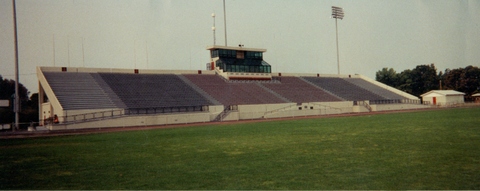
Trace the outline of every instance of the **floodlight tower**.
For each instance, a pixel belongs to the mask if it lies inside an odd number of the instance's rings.
[[[344,15],[343,8],[334,6],[332,6],[332,18],[335,18],[336,36],[337,55],[337,60],[338,74],[340,74],[339,54],[338,41],[338,34],[337,19],[341,19],[343,20]]]
[[[213,43],[214,41],[213,45],[216,45],[216,38],[215,29],[216,31],[215,22],[215,13],[212,13],[211,15],[213,19],[213,25],[212,29],[213,33]]]

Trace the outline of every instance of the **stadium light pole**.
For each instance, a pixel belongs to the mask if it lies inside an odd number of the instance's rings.
[[[19,128],[19,117],[20,107],[19,88],[19,81],[18,52],[17,28],[16,11],[16,4],[15,0],[12,0],[13,12],[13,16],[14,34],[14,38],[15,58],[15,87],[14,104],[15,120],[15,124],[13,128],[13,132],[15,129]]]
[[[344,15],[343,8],[340,7],[332,6],[332,18],[336,19],[335,20],[336,36],[337,55],[337,61],[338,73],[340,76],[340,72],[339,55],[338,36],[338,32],[337,19],[341,19],[343,20]]]
[[[224,19],[224,23],[225,39],[225,46],[227,46],[227,33],[226,18],[226,13],[225,0],[223,0],[223,5]]]
[[[213,25],[212,29],[213,33],[213,45],[216,45],[216,37],[215,30],[216,32],[215,21],[215,15],[216,17],[215,13],[212,13],[211,15],[213,19]]]

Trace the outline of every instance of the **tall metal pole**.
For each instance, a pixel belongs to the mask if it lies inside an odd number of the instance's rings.
[[[69,48],[70,45],[69,40],[69,36],[67,36],[67,48],[68,62],[68,67],[70,67],[70,54],[69,51],[70,53]]]
[[[136,40],[134,40],[134,69],[136,69]]]
[[[147,39],[145,42],[146,57],[146,66],[147,64],[146,68],[148,69],[148,65],[149,61],[148,56],[148,48]]]
[[[337,18],[335,18],[336,34],[336,38],[337,54],[337,61],[338,75],[340,75],[340,71],[339,56],[339,52],[338,37],[338,31],[337,22]]]
[[[52,38],[53,50],[53,65],[55,68],[55,35],[54,33]]]
[[[215,15],[216,17],[215,13],[212,13],[213,23],[212,32],[213,30],[213,45],[216,45],[216,37],[215,30],[216,32],[215,19]]]
[[[84,39],[82,36],[82,57],[83,67],[85,67],[84,51]]]
[[[338,31],[338,27],[337,20],[339,19],[343,19],[344,15],[343,8],[334,6],[332,6],[332,18],[335,18],[336,37],[337,55],[337,61],[338,73],[340,76],[340,71],[339,54]]]
[[[226,17],[226,11],[225,4],[225,0],[223,0],[223,4],[224,18],[224,23],[225,37],[225,46],[227,46],[227,32]]]
[[[19,73],[18,54],[18,44],[17,29],[16,10],[16,4],[15,0],[12,0],[13,8],[13,15],[14,23],[13,21],[14,27],[14,37],[15,57],[15,95],[14,100],[15,124],[13,128],[13,132],[14,130],[19,128],[19,117],[20,107],[19,88]]]

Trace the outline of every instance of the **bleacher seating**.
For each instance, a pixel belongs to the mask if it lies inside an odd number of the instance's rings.
[[[386,100],[396,100],[405,99],[405,97],[390,91],[386,89],[369,82],[363,79],[359,78],[345,78],[344,80],[356,85],[369,91],[381,96]]]
[[[195,75],[185,74],[183,75],[221,103],[225,105],[259,104],[286,103],[282,99],[277,97],[273,94],[267,91],[261,87],[256,83],[229,83],[224,80],[219,76],[213,75]]]
[[[282,83],[271,83],[259,84],[268,88],[289,100],[296,103],[311,102],[323,102],[340,101],[340,99],[304,81],[297,77],[279,77],[278,80]]]
[[[100,75],[115,93],[125,104],[129,108],[148,108],[171,107],[177,107],[200,106],[211,105],[211,103],[205,98],[188,85],[177,76],[173,74],[130,74],[108,73],[100,73]]]
[[[347,81],[342,78],[324,77],[302,77],[305,79],[316,85],[321,88],[334,94],[346,100],[353,101],[378,100],[385,100],[382,96],[378,95],[358,86]]]
[[[90,73],[70,73],[48,72],[44,72],[44,75],[49,83],[50,86],[54,92],[64,110],[92,109],[114,108],[118,108],[118,107],[97,83]]]
[[[346,101],[383,100],[392,100],[396,101],[406,99],[400,95],[360,78],[314,77],[277,77],[273,80],[268,82],[258,81],[244,81],[238,80],[228,81],[217,75],[199,74],[143,74],[121,73],[102,73],[44,72],[45,77],[62,106],[66,110],[118,108],[130,109],[180,107],[195,107],[221,104],[225,106],[233,105],[256,104],[293,103]]]

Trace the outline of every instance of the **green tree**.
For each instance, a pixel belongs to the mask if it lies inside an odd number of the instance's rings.
[[[38,93],[34,94],[29,98],[28,96],[29,92],[23,84],[19,83],[19,94],[21,106],[20,121],[21,122],[25,123],[33,121],[38,121]],[[10,100],[12,106],[4,108],[0,108],[0,124],[13,123],[15,119],[15,116],[13,110],[13,99],[15,92],[15,80],[4,79],[0,74],[0,100]]]
[[[430,64],[432,65],[419,65],[414,69],[412,70],[411,79],[412,77],[412,82],[411,93],[416,96],[420,96],[422,94],[432,90],[438,90],[439,88],[439,79],[440,79],[438,75],[435,67],[434,64]]]
[[[385,84],[393,87],[397,87],[398,85],[399,80],[398,79],[398,75],[394,69],[392,68],[384,68],[381,70],[376,72],[376,81],[378,81]]]
[[[410,76],[412,76],[412,72],[410,69],[406,69],[408,70],[405,70],[399,74],[398,75],[398,80],[397,84],[398,84],[396,88],[406,92],[410,94],[412,94],[413,78]]]
[[[450,70],[452,69],[446,69],[444,74],[442,78],[443,78],[444,89],[451,90],[459,90],[461,86],[461,85],[460,81],[464,81],[460,78],[462,78],[462,74],[464,73],[464,69],[463,68],[460,68],[456,69]]]
[[[429,91],[440,89],[440,81],[442,85],[442,89],[449,90],[454,90],[466,93],[467,100],[473,94],[480,92],[480,69],[475,66],[468,66],[464,68],[450,69],[446,69],[444,73],[440,72],[437,75],[437,70],[433,64],[428,65],[417,65],[413,70],[408,69],[401,72],[402,73],[397,73],[391,68],[384,68],[376,72],[376,80],[383,83],[401,90],[416,96],[418,96]]]
[[[388,69],[384,68],[376,73],[376,80],[385,84],[396,88],[416,96],[420,96],[422,94],[431,90],[438,89],[439,87],[440,76],[439,76],[433,63],[429,65],[417,65],[414,69],[410,70],[410,69],[405,70],[400,73],[396,73],[393,68]]]
[[[454,90],[459,91],[465,93],[467,98],[476,93],[480,92],[480,69],[475,66],[468,66],[464,68],[450,69],[446,69],[444,74],[442,78],[445,89]]]

